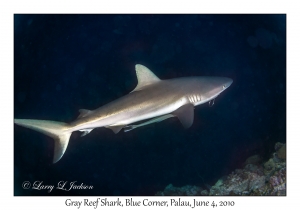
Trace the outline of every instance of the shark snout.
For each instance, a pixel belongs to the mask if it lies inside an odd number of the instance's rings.
[[[234,81],[230,78],[228,78],[227,86],[229,87],[233,82]]]
[[[224,84],[223,82],[224,86],[223,84],[223,89],[225,89],[229,87],[233,82],[234,81],[230,78],[224,78]]]

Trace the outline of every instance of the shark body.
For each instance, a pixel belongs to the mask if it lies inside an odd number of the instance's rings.
[[[72,132],[77,131],[83,132],[82,136],[86,135],[91,132],[94,128],[101,127],[105,127],[110,129],[117,133],[123,128],[125,132],[129,131],[138,127],[147,125],[152,123],[156,123],[171,117],[177,117],[185,128],[189,127],[193,124],[194,110],[194,106],[196,106],[211,101],[232,84],[232,79],[223,77],[193,77],[179,78],[167,80],[161,80],[146,67],[137,63],[135,67],[138,81],[138,84],[134,90],[128,94],[97,109],[91,111],[83,109],[79,110],[80,114],[76,120],[68,124],[66,123],[45,120],[23,119],[15,119],[14,122],[18,125],[32,129],[47,135],[53,138],[55,142],[53,161],[54,164],[61,159],[66,149]],[[133,123],[139,122],[144,120],[144,122],[134,125]]]

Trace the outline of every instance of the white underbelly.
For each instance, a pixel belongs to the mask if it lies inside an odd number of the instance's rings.
[[[173,112],[179,108],[189,102],[188,101],[186,98],[185,98],[183,98],[179,100],[162,108],[150,112],[146,110],[144,112],[138,111],[136,113],[132,113],[132,114],[126,117],[126,119],[124,119],[120,120],[115,123],[111,124],[110,126],[124,125],[128,125],[136,122],[152,118],[168,114]]]

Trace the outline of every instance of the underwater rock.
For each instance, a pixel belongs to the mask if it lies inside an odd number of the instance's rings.
[[[165,191],[160,191],[155,194],[157,196],[192,196],[201,195],[202,192],[205,193],[203,189],[199,187],[195,186],[188,185],[181,187],[175,187],[171,184],[170,184],[163,190]]]
[[[268,176],[273,174],[274,173],[276,168],[275,169],[275,164],[273,158],[271,158],[265,163],[264,164],[264,174]]]
[[[235,171],[228,175],[222,183],[222,184],[218,183],[211,188],[209,195],[249,195],[253,190],[260,189],[262,185],[266,184],[265,183],[265,177],[259,173],[255,172],[251,172],[246,169],[236,169]]]
[[[261,164],[261,157],[257,155],[251,156],[245,161],[243,169],[237,169],[232,172],[228,175],[221,178],[217,181],[215,185],[210,188],[209,192],[205,190],[200,187],[187,185],[182,187],[175,187],[171,184],[167,186],[164,190],[156,193],[156,195],[171,195],[176,196],[189,195],[193,196],[198,195],[208,196],[206,195],[218,195],[222,196],[227,195],[241,195],[243,196],[248,195],[252,196],[271,195],[275,195],[286,196],[286,145],[282,143],[275,143],[275,152],[271,158],[267,161]]]
[[[271,190],[270,191],[270,195],[286,195],[286,168],[284,167],[278,171],[272,176],[270,177],[269,182],[269,186]]]
[[[256,164],[254,165],[260,164],[262,160],[260,156],[261,155],[254,155],[246,159],[246,162],[245,160],[244,165],[251,164]]]
[[[258,174],[262,174],[263,172],[262,166],[251,164],[247,164],[244,168],[250,172],[257,173]]]
[[[201,195],[205,196],[209,195],[209,192],[207,190],[203,190],[202,192],[201,190]]]
[[[286,145],[281,143],[276,143],[275,148],[277,155],[278,158],[282,159],[286,159]]]
[[[226,177],[216,183],[210,190],[209,195],[286,195],[286,164],[285,160],[286,148],[285,144],[279,143],[275,143],[275,152],[272,157],[266,162],[261,165],[257,163],[261,161],[251,161],[259,158],[253,156],[249,158],[245,161],[245,167],[242,169],[237,169],[230,174]]]

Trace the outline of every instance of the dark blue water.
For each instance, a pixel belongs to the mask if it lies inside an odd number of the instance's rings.
[[[148,67],[161,79],[189,76],[223,76],[233,78],[233,84],[215,100],[215,104],[211,107],[207,104],[196,107],[194,122],[191,128],[185,130],[176,118],[136,129],[127,133],[121,132],[115,135],[111,130],[104,128],[95,129],[88,135],[82,138],[80,132],[73,133],[63,158],[56,164],[52,164],[54,141],[47,136],[19,126],[14,125],[14,195],[152,195],[161,190],[171,183],[175,186],[194,185],[202,187],[213,184],[221,177],[240,167],[249,156],[258,154],[267,160],[273,151],[274,142],[286,142],[286,15],[14,15],[14,118],[40,119],[69,122],[77,118],[79,109],[95,109],[132,91],[137,83],[134,66],[139,63]],[[45,190],[24,190],[21,184],[25,181],[33,182],[39,180],[45,185],[56,185],[61,180],[94,186],[93,190],[73,190],[69,191],[53,190],[50,194]]]

